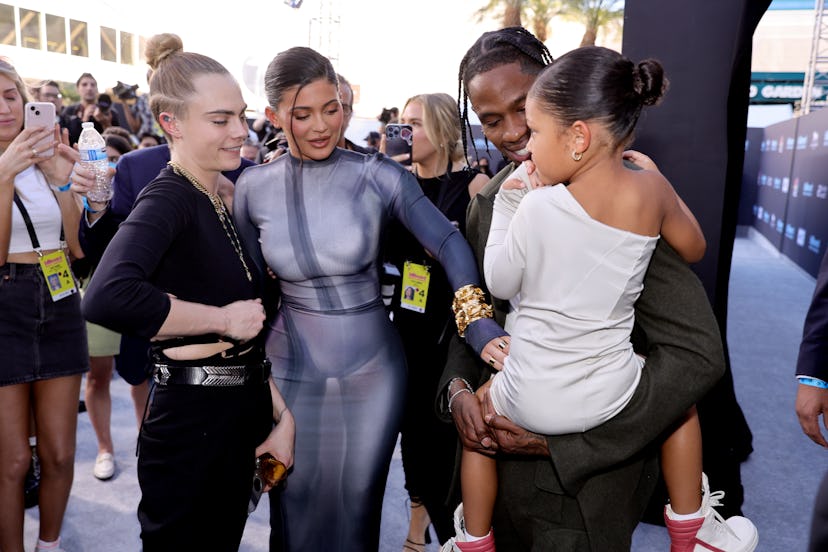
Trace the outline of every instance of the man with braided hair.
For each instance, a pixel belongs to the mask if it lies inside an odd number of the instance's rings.
[[[471,392],[490,377],[490,369],[501,369],[510,347],[508,338],[483,350],[490,366],[478,360],[457,340],[451,345],[447,364],[437,395],[437,410],[444,418],[453,418],[465,447],[488,455],[498,454],[498,490],[493,522],[496,545],[501,552],[513,550],[629,551],[632,535],[657,481],[659,437],[714,385],[724,371],[723,347],[713,313],[700,281],[673,250],[661,240],[653,255],[643,291],[635,307],[635,349],[648,358],[632,400],[612,420],[584,433],[544,436],[528,432],[500,415],[483,418],[479,399]],[[495,194],[519,164],[531,157],[526,147],[530,136],[524,113],[525,99],[538,73],[553,60],[545,46],[521,26],[484,33],[467,53],[460,64],[458,107],[463,124],[468,127],[468,103],[479,117],[486,140],[499,149],[511,163],[497,174],[470,203],[467,215],[467,237],[476,254],[481,271]],[[510,303],[494,299],[495,319],[504,325]],[[633,151],[624,155],[629,160],[654,169],[650,159]]]

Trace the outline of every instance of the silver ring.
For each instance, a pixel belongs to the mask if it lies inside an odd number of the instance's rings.
[[[495,359],[494,357],[490,355],[488,362],[491,366],[494,366],[495,364]]]
[[[501,340],[497,345],[497,347],[501,350],[505,350],[506,346],[507,345],[505,341]]]
[[[32,147],[31,151],[33,156],[37,156],[38,154],[38,152],[36,148],[34,147]]]

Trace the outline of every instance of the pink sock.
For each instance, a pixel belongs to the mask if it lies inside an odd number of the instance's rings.
[[[478,540],[470,542],[455,542],[455,544],[462,552],[495,552],[495,546],[493,532],[490,530],[486,536]]]

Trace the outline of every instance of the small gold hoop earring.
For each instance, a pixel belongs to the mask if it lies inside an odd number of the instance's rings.
[[[583,153],[575,152],[573,149],[571,156],[574,161],[576,161],[576,162],[581,160],[583,156]]]

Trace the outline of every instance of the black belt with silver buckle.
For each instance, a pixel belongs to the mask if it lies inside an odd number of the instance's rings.
[[[160,385],[193,385],[223,387],[240,386],[251,384],[259,384],[265,382],[270,375],[271,367],[271,362],[267,359],[259,363],[251,365],[203,366],[177,366],[155,363],[153,373],[154,381]]]

